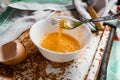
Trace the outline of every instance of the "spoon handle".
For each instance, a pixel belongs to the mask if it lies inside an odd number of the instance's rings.
[[[95,22],[104,21],[116,19],[120,16],[120,13],[116,13],[118,14],[114,14],[110,16],[101,17],[97,18],[94,18],[85,20],[85,23],[90,22]]]

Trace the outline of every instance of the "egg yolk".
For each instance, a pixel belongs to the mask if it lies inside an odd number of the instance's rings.
[[[40,42],[40,45],[44,48],[52,51],[59,52],[70,52],[75,51],[79,49],[80,49],[80,45],[78,41],[71,36],[67,34],[63,33],[62,32],[62,26],[64,26],[64,20],[62,20],[60,21],[59,32],[54,32],[47,34],[46,33]]]

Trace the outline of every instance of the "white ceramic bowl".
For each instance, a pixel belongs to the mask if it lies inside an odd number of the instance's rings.
[[[51,51],[44,48],[40,46],[40,42],[41,38],[43,38],[44,35],[50,33],[54,32],[58,32],[59,29],[60,28],[51,24],[51,19],[53,18],[48,17],[50,18],[46,18],[42,20],[41,20],[34,24],[30,30],[30,37],[33,42],[38,48],[42,55],[49,60],[56,62],[67,62],[72,60],[76,58],[77,56],[78,55],[82,52],[89,43],[91,40],[91,32],[87,26],[83,25],[80,26],[74,29],[71,30],[67,30],[65,29],[64,28],[63,33],[65,33],[72,36],[73,37],[80,42],[81,48],[82,49],[76,50],[78,51],[64,53]]]

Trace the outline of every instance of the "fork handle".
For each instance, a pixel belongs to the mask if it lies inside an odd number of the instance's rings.
[[[104,21],[116,19],[120,16],[120,13],[116,13],[118,14],[114,14],[110,16],[101,17],[95,18],[90,19],[86,20],[86,24],[88,22],[95,22]]]

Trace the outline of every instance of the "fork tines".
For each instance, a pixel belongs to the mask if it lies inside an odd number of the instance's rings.
[[[51,18],[51,23],[54,25],[59,26],[59,23],[61,19],[57,19],[53,18],[52,20]]]

